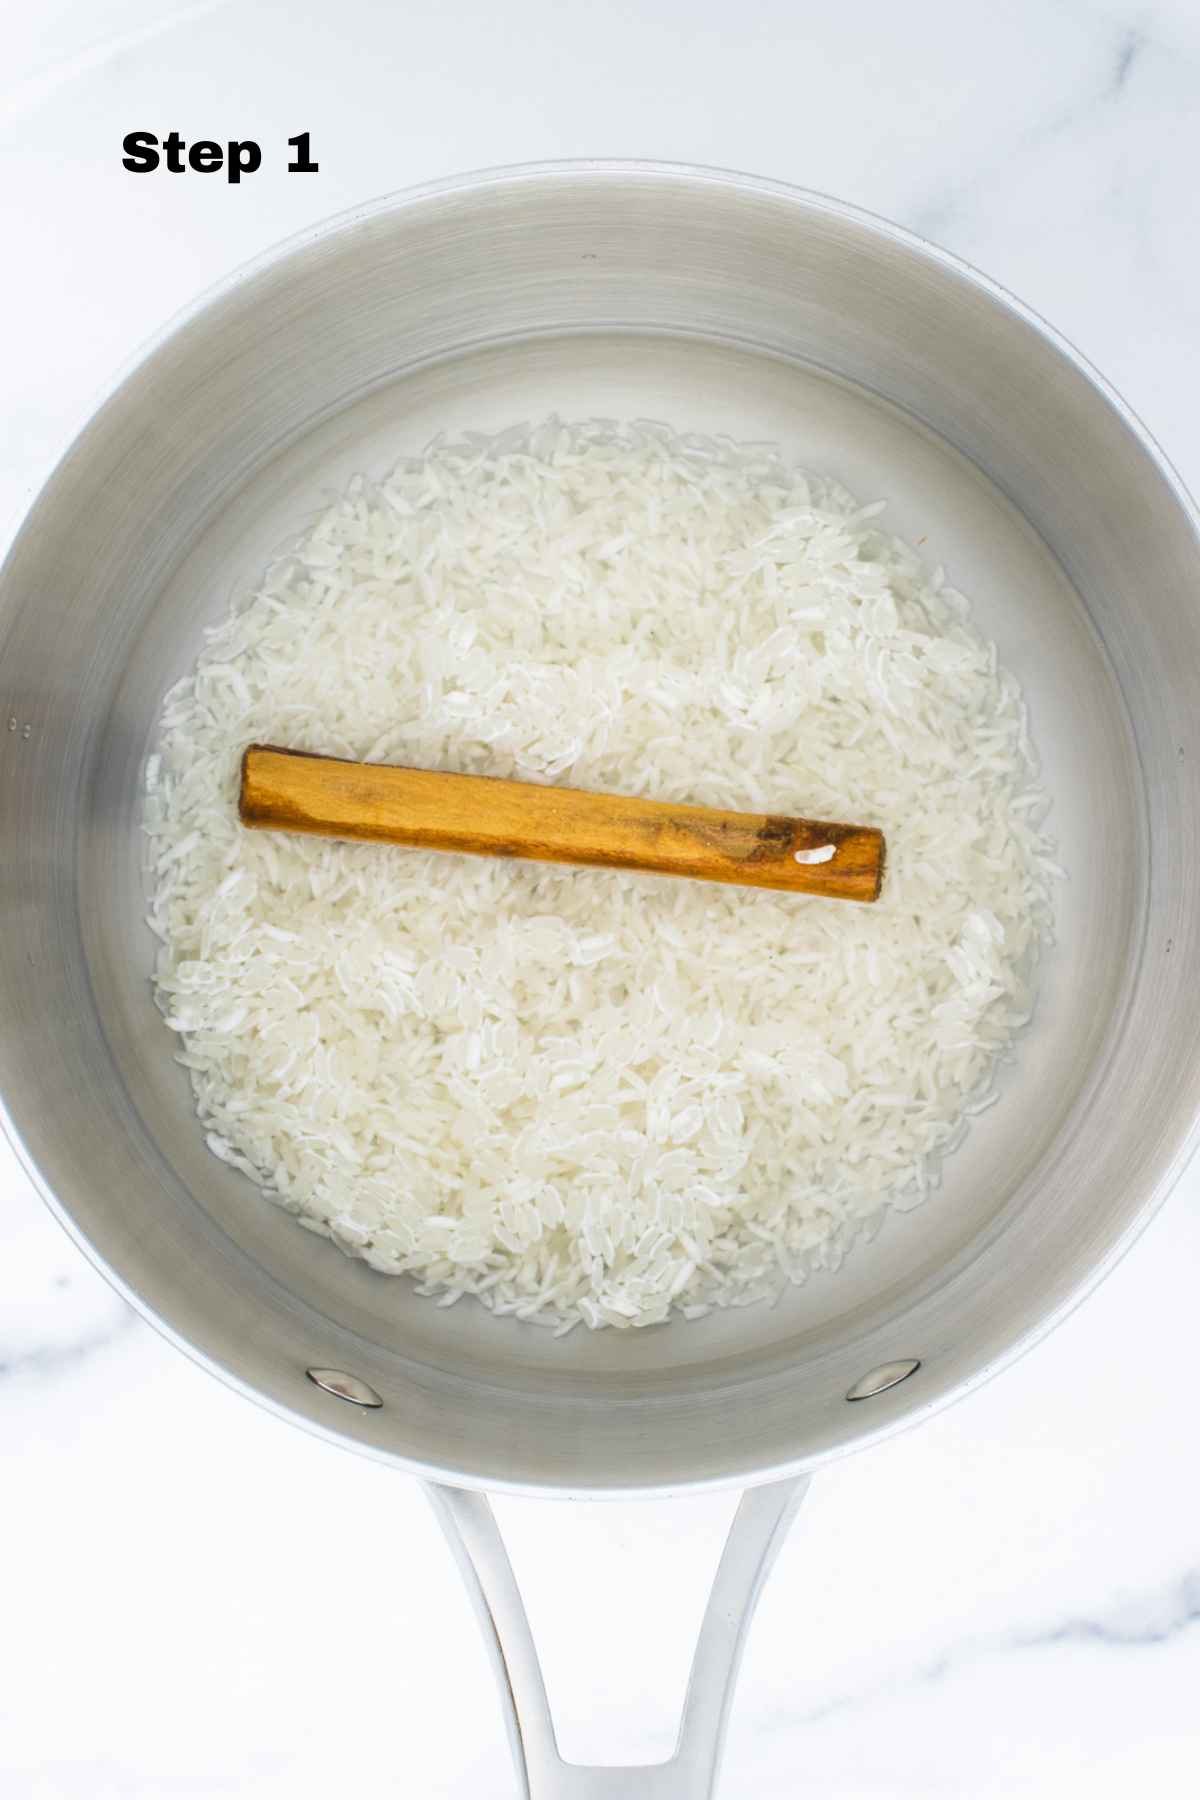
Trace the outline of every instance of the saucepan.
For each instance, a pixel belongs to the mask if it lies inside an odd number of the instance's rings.
[[[822,1463],[911,1423],[969,1391],[1043,1336],[1109,1269],[1167,1192],[1195,1141],[1200,1097],[1200,549],[1196,515],[1176,476],[1129,410],[1065,342],[996,285],[936,248],[847,206],[768,181],[690,167],[585,162],[483,173],[377,201],[290,241],[219,286],[160,336],[91,417],[31,510],[0,577],[0,1090],[12,1139],[63,1224],[134,1305],[207,1368],[280,1414],[428,1482],[472,1583],[499,1666],[522,1781],[533,1798],[709,1795],[745,1620],[806,1480]],[[553,1334],[464,1302],[443,1309],[307,1233],[208,1153],[150,985],[139,825],[142,779],[162,695],[194,657],[204,629],[354,471],[379,472],[444,428],[492,428],[551,414],[661,418],[683,428],[769,440],[868,499],[887,498],[891,526],[945,564],[1025,689],[1066,874],[1032,1028],[934,1195],[780,1302],[642,1330]],[[524,1611],[483,1490],[565,1496],[662,1494],[727,1485],[746,1488],[715,1580],[674,1759],[649,1768],[581,1770],[560,1759]]]

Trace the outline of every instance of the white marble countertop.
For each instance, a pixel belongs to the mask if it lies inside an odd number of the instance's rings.
[[[1192,172],[1200,159],[1200,19],[1188,1],[1024,0],[989,9],[943,0],[817,8],[807,0],[654,0],[614,12],[579,0],[306,3],[302,0],[45,0],[6,17],[0,119],[5,275],[0,285],[0,514],[12,524],[112,370],[173,310],[227,268],[302,224],[384,190],[482,164],[566,155],[643,155],[738,166],[833,192],[919,228],[987,269],[1067,331],[1146,418],[1194,488],[1200,487],[1200,424],[1194,396],[1200,284]],[[515,1793],[489,1671],[449,1554],[416,1485],[283,1426],[201,1374],[130,1314],[49,1219],[8,1151],[0,1146],[0,1611],[0,1792],[6,1800],[324,1800],[328,1794],[496,1799]],[[1200,1353],[1200,1168],[1194,1167],[1150,1231],[1096,1297],[1018,1368],[932,1424],[837,1468],[817,1481],[761,1606],[743,1673],[722,1794],[775,1800],[807,1792],[837,1800],[1123,1800],[1134,1790],[1176,1800],[1200,1793],[1200,1465],[1192,1381]],[[666,1753],[690,1640],[730,1499],[638,1505],[505,1504],[569,1752],[629,1761]],[[253,182],[128,176],[119,141],[133,129],[270,142],[309,129],[320,173],[288,177],[279,153]]]

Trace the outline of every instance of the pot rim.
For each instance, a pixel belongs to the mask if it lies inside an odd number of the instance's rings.
[[[964,259],[912,231],[862,207],[789,182],[701,164],[651,159],[584,158],[497,165],[387,192],[300,228],[222,275],[181,308],[127,356],[79,414],[63,448],[27,506],[13,519],[0,579],[28,520],[73,454],[83,433],[132,377],[170,341],[238,287],[320,241],[377,218],[491,190],[537,183],[577,184],[629,179],[689,188],[722,187],[786,204],[802,214],[834,218],[901,248],[972,287],[1034,332],[1097,391],[1152,463],[1200,543],[1200,509],[1170,459],[1132,407],[1071,340],[999,282]],[[976,1390],[1011,1365],[1060,1325],[1115,1267],[1162,1206],[1200,1145],[1200,1110],[1195,1115],[1158,1182],[1109,1248],[1079,1277],[1071,1291],[992,1360],[918,1406],[835,1447],[770,1464],[747,1474],[690,1477],[664,1482],[572,1488],[485,1476],[466,1468],[435,1464],[373,1445],[296,1410],[259,1389],[191,1342],[128,1283],[95,1247],[43,1177],[0,1094],[0,1125],[33,1186],[72,1240],[123,1299],[167,1341],[230,1388],[279,1417],[339,1447],[354,1450],[415,1477],[466,1488],[541,1498],[646,1499],[764,1484],[807,1473],[912,1428]]]

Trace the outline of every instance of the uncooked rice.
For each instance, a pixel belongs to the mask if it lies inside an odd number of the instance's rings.
[[[837,483],[797,474],[773,449],[678,435],[658,423],[548,423],[439,442],[377,483],[357,478],[208,639],[194,671],[167,695],[146,798],[157,999],[182,1048],[209,1147],[305,1224],[384,1273],[408,1273],[445,1305],[471,1293],[493,1310],[556,1325],[637,1326],[763,1298],[838,1262],[855,1238],[926,1195],[1030,1013],[1032,972],[1051,927],[1053,866],[1019,687],[969,620],[967,602]],[[890,850],[882,900],[865,906],[700,883],[245,831],[236,816],[239,757],[251,740],[356,758],[880,825]]]

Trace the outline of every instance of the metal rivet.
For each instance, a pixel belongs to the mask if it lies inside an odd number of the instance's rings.
[[[905,1380],[922,1366],[919,1358],[893,1361],[879,1366],[862,1377],[846,1394],[846,1399],[851,1402],[864,1400],[889,1390]]]
[[[310,1368],[305,1371],[309,1379],[322,1390],[363,1408],[379,1408],[384,1404],[376,1391],[361,1379],[343,1371],[323,1368]]]
[[[24,740],[30,739],[32,731],[31,724],[27,724],[22,727],[21,735]]]
[[[8,719],[8,730],[11,732],[15,732],[18,725],[17,717],[13,716]]]

